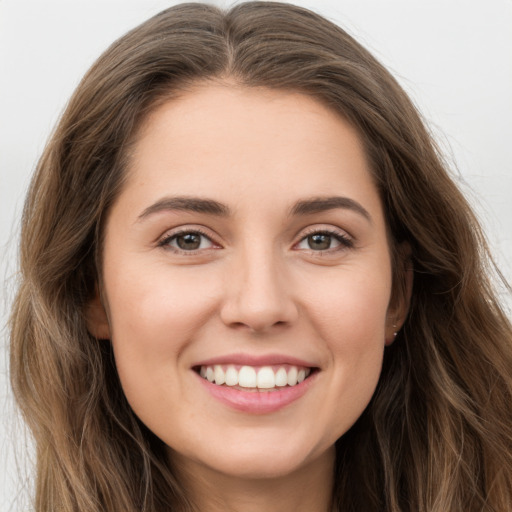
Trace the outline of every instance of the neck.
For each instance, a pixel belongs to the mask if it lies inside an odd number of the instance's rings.
[[[332,499],[334,480],[334,449],[322,457],[287,475],[262,478],[245,478],[219,473],[199,464],[172,464],[177,471],[188,496],[192,497],[197,512],[312,512],[330,512],[332,508]]]

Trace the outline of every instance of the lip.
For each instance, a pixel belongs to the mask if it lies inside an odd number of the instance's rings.
[[[234,410],[249,414],[260,415],[274,413],[290,405],[301,398],[315,382],[319,371],[313,371],[305,380],[298,384],[270,390],[241,390],[237,388],[212,383],[201,377],[197,371],[193,370],[194,374],[199,381],[201,386],[216,400]],[[239,355],[230,358],[226,357],[210,359],[196,364],[194,368],[201,366],[209,366],[217,364],[225,364],[259,366],[267,366],[285,364],[314,368],[306,362],[293,358],[277,356],[267,357],[257,357]]]
[[[259,367],[264,366],[289,365],[310,368],[318,368],[317,364],[291,356],[280,354],[255,355],[243,354],[228,354],[230,355],[220,356],[200,361],[194,364],[194,367],[219,365],[234,365]]]

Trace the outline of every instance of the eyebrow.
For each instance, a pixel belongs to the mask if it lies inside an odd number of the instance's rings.
[[[194,197],[182,196],[175,197],[165,197],[157,201],[145,209],[139,216],[137,220],[141,221],[153,214],[165,211],[170,211],[175,210],[209,214],[219,216],[226,216],[230,215],[230,211],[227,206],[214,200]]]
[[[331,196],[329,197],[317,197],[305,200],[302,200],[295,203],[291,209],[291,215],[309,215],[331,210],[336,209],[347,209],[359,214],[371,223],[372,222],[372,218],[369,212],[358,202],[348,197],[336,196]]]
[[[160,199],[145,209],[138,217],[137,221],[141,221],[154,214],[164,211],[170,211],[174,210],[201,213],[224,217],[231,215],[231,211],[227,205],[211,199],[186,196],[177,196],[173,197],[165,197]],[[350,198],[339,196],[331,196],[329,197],[318,197],[297,201],[290,210],[290,216],[301,216],[310,215],[336,209],[345,209],[353,211],[359,214],[371,223],[372,220],[371,215],[361,204]]]

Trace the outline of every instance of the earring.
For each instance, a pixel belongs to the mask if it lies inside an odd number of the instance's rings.
[[[394,324],[392,326],[394,330],[393,335],[393,337],[389,339],[389,338],[386,337],[385,342],[386,346],[393,344],[398,334],[397,326],[398,325]]]

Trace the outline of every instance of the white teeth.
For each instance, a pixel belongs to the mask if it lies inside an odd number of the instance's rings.
[[[298,370],[297,368],[292,366],[288,372],[287,377],[287,381],[289,386],[293,386],[297,384],[297,380]]]
[[[288,383],[288,378],[287,373],[285,368],[281,367],[277,372],[275,375],[275,385],[281,387],[286,386]]]
[[[276,372],[272,366],[263,366],[258,369],[250,366],[242,366],[238,371],[234,365],[223,366],[219,365],[201,366],[199,370],[200,376],[217,385],[238,386],[245,388],[272,389],[277,387],[294,386],[305,380],[311,374],[311,369],[293,366],[279,367]]]
[[[262,367],[257,374],[257,387],[260,388],[267,389],[275,387],[275,376],[274,372],[271,367]]]
[[[225,374],[221,366],[219,365],[215,365],[214,367],[214,371],[215,383],[220,385],[224,384],[225,380]]]
[[[230,386],[234,386],[238,385],[238,381],[239,375],[237,370],[232,366],[228,366],[225,376],[225,381],[226,385]]]
[[[252,388],[257,387],[257,377],[256,372],[253,367],[247,366],[242,366],[239,372],[239,376],[238,378],[239,382],[239,386],[248,388]]]

